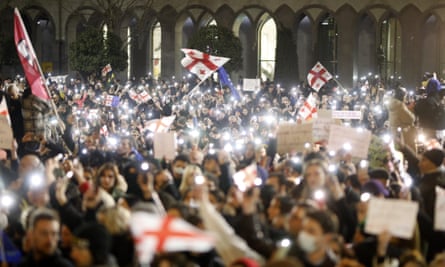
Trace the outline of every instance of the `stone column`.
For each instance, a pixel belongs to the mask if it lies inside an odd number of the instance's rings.
[[[416,9],[412,7],[408,7],[401,12],[399,19],[401,26],[401,37],[402,39],[401,44],[402,48],[401,59],[401,73],[403,84],[404,86],[413,88],[418,85],[422,77],[421,68],[422,64],[421,57],[422,38],[421,29],[422,25],[421,20],[422,14]]]

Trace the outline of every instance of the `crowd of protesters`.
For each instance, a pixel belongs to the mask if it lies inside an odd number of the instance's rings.
[[[432,74],[426,77],[424,86],[410,91],[395,83],[386,86],[375,76],[363,77],[356,87],[348,90],[336,84],[328,84],[316,94],[318,109],[362,111],[362,120],[342,120],[345,125],[369,129],[374,135],[367,160],[354,158],[345,150],[328,153],[323,141],[298,152],[292,151],[279,155],[276,150],[276,130],[281,121],[301,122],[298,112],[310,90],[303,85],[286,88],[272,82],[263,82],[260,90],[243,92],[239,100],[228,89],[210,81],[191,93],[196,82],[188,77],[164,81],[148,75],[138,80],[134,79],[124,82],[114,79],[48,79],[48,87],[58,112],[56,116],[52,104],[35,97],[21,78],[3,80],[1,97],[7,101],[15,141],[2,153],[1,170],[2,189],[0,197],[2,227],[22,256],[16,261],[10,260],[9,266],[138,266],[138,257],[129,228],[130,217],[134,210],[145,210],[182,219],[215,235],[214,249],[206,253],[176,252],[157,253],[150,266],[396,266],[445,266],[445,232],[434,230],[436,186],[445,187],[445,174],[442,165],[445,155],[441,145],[442,98],[440,84]],[[369,199],[364,197],[401,199],[419,202],[419,208],[415,232],[410,240],[393,237],[388,231],[373,236],[364,230]],[[177,154],[174,159],[153,158],[153,133],[147,127],[148,121],[172,115],[176,117],[169,129],[177,134]],[[253,164],[257,178],[254,184],[245,186],[235,183],[233,177],[236,172],[248,168]],[[426,140],[417,140],[420,133],[426,136]]]

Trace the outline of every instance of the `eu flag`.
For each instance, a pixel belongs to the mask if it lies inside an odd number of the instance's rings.
[[[229,87],[232,95],[238,102],[239,100],[240,102],[241,98],[236,88],[235,88],[228,75],[224,68],[225,67],[220,67],[217,71],[219,75],[219,77],[220,83],[222,87],[226,86]]]

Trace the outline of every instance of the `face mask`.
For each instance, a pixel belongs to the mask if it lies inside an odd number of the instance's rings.
[[[310,253],[314,252],[317,248],[316,242],[316,238],[310,234],[304,231],[301,231],[298,236],[298,244],[301,249],[306,253]]]
[[[177,167],[173,169],[175,173],[183,175],[182,174],[184,173],[184,169],[179,167]]]

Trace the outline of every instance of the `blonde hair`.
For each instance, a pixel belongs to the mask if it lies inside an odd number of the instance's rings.
[[[117,206],[109,208],[105,208],[98,213],[98,219],[112,235],[124,233],[128,231],[128,227],[130,219],[130,213],[131,212],[120,206]]]
[[[182,180],[180,185],[179,190],[182,196],[184,196],[186,192],[190,189],[191,189],[195,182],[194,183],[195,176],[199,176],[202,175],[202,171],[199,166],[195,165],[188,165],[185,169],[183,174],[182,176]]]

